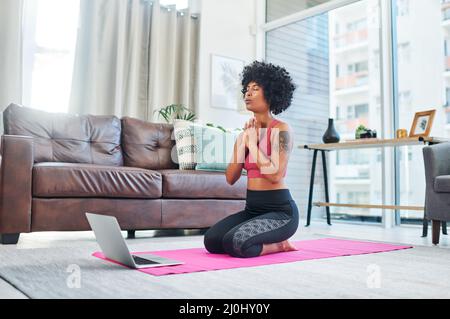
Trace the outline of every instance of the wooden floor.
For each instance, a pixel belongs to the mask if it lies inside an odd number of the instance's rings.
[[[333,236],[354,239],[379,241],[420,246],[433,246],[431,242],[431,228],[427,238],[421,238],[422,230],[420,226],[404,226],[387,229],[377,225],[358,224],[354,224],[334,222],[332,226],[328,226],[325,221],[313,221],[310,227],[304,227],[304,220],[301,224],[297,232],[292,239],[300,240],[311,235],[318,235]],[[79,239],[93,238],[92,232],[48,232],[42,233],[22,234],[16,249],[48,248],[55,247],[67,247],[76,246]],[[202,234],[197,231],[147,231],[145,232],[137,232],[135,236],[148,236],[159,237],[159,240],[165,240],[170,241],[173,236],[184,236],[188,239],[193,236],[197,238]],[[0,278],[0,298],[26,298],[22,293]],[[450,248],[450,241],[449,236],[441,235],[440,248],[446,249]],[[7,248],[0,245],[0,249],[11,249],[11,245]]]

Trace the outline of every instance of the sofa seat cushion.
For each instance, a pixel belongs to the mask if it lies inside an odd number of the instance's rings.
[[[162,188],[163,198],[193,198],[204,199],[208,198],[225,199],[246,199],[246,176],[242,176],[233,186],[229,185],[226,181],[226,177],[224,172],[201,171],[193,170],[165,169],[167,170],[158,170],[162,176]]]
[[[48,162],[44,163],[35,164],[33,168],[33,197],[40,197],[50,198],[61,197],[88,197],[131,198],[160,198],[162,193],[162,182],[161,174],[156,171],[128,167],[106,166],[87,164],[61,163]]]
[[[437,193],[438,192],[450,193],[450,175],[443,175],[441,176],[437,176],[435,179],[434,185],[434,189]]]

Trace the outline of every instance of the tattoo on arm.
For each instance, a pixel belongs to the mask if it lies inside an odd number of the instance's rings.
[[[279,133],[279,145],[280,143],[279,149],[284,152],[289,153],[291,148],[291,137],[289,132],[287,131],[282,131],[280,132]]]
[[[280,131],[277,137],[274,138],[273,151],[278,152],[283,152],[289,154],[291,150],[292,146],[292,139],[291,135],[289,131]]]

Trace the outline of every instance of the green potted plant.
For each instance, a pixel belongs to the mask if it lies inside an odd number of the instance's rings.
[[[366,132],[367,130],[367,128],[363,125],[359,125],[356,130],[355,135],[355,139],[360,139],[361,135],[362,134]]]
[[[162,117],[167,123],[171,123],[175,119],[180,119],[189,121],[193,121],[197,118],[196,117],[195,113],[184,106],[180,104],[172,104],[154,111],[153,113],[158,113],[158,118]]]

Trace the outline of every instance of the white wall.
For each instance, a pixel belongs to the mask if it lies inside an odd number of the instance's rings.
[[[251,27],[255,25],[256,13],[256,0],[200,0],[198,5],[201,16],[200,29],[198,91],[198,98],[199,104],[196,109],[196,112],[199,122],[204,123],[209,122],[229,128],[243,127],[244,123],[253,113],[247,112],[242,114],[237,111],[215,108],[210,107],[211,75],[211,54],[216,54],[242,60],[247,64],[256,59],[256,36],[252,34]]]

